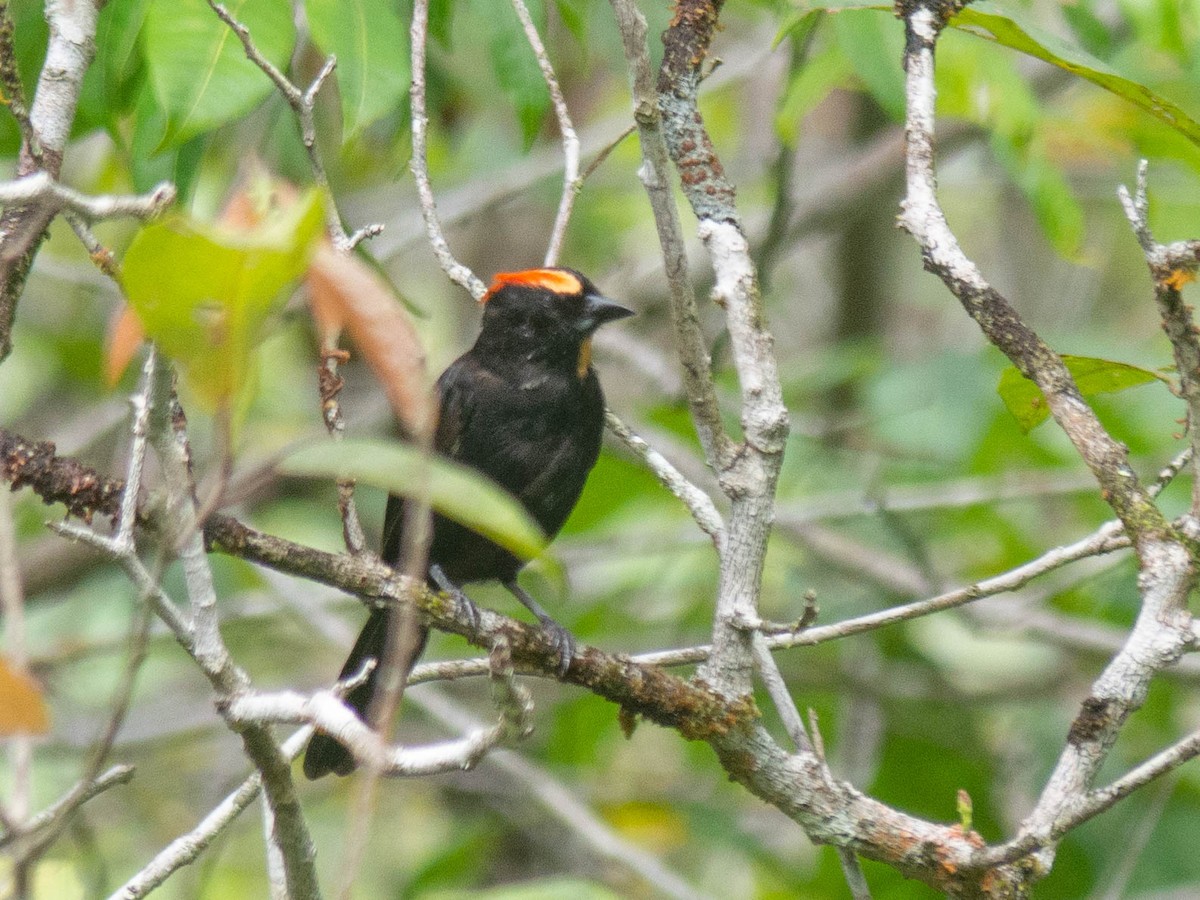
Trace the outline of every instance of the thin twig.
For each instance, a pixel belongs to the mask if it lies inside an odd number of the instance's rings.
[[[711,497],[689,480],[666,458],[635,433],[609,409],[606,413],[606,426],[629,450],[635,454],[669,491],[682,501],[702,531],[709,535],[720,552],[724,537],[724,522]]]
[[[322,361],[318,367],[318,388],[322,417],[328,432],[335,443],[344,439],[345,424],[339,400],[344,381],[338,371],[339,363],[349,360],[349,353],[327,344],[322,349]],[[339,479],[337,483],[338,503],[343,525],[343,537],[347,550],[354,555],[366,550],[366,538],[358,514],[354,497],[355,481],[348,479]]]
[[[580,156],[580,143],[573,125],[563,94],[547,52],[524,0],[512,0],[512,4],[536,58],[549,92],[561,134],[564,162],[563,189],[544,262],[548,267],[557,264],[575,199],[582,185],[582,180],[579,174]]]
[[[303,145],[306,149],[313,178],[324,199],[327,229],[334,246],[339,252],[348,253],[363,240],[381,233],[384,227],[380,224],[367,225],[350,236],[346,234],[333,192],[318,148],[314,109],[318,94],[336,67],[336,56],[329,56],[307,89],[302,91],[262,54],[254,42],[248,28],[234,17],[220,2],[209,0],[209,5],[239,38],[247,57],[267,75],[292,109],[299,126]],[[342,360],[333,347],[326,347],[320,372],[320,388],[323,418],[333,439],[339,441],[345,428],[337,398],[342,382],[337,373],[338,362]],[[354,554],[365,551],[366,541],[356,508],[353,481],[338,482],[339,508],[342,516],[344,537],[348,550]]]
[[[0,182],[0,206],[40,204],[51,214],[67,210],[75,213],[89,223],[106,219],[125,217],[147,219],[156,216],[173,203],[176,196],[175,186],[169,182],[162,182],[146,194],[136,195],[109,195],[91,196],[83,194],[60,183],[48,172],[40,171],[12,181]]]
[[[1191,242],[1181,245],[1190,248],[1184,253],[1174,253],[1154,240],[1148,223],[1147,162],[1144,158],[1138,165],[1135,195],[1131,197],[1125,185],[1118,186],[1118,195],[1126,215],[1143,249],[1152,278],[1163,329],[1171,343],[1179,380],[1179,392],[1186,403],[1188,412],[1188,430],[1193,453],[1192,516],[1200,516],[1200,341],[1191,307],[1183,302],[1182,285],[1193,278],[1200,265],[1200,242]]]
[[[580,175],[580,181],[584,182],[594,174],[614,150],[630,136],[638,130],[635,122],[629,125],[616,137],[601,148]]]
[[[208,0],[210,6],[219,18],[234,32],[241,42],[246,56],[271,80],[292,109],[299,123],[302,141],[306,149],[313,178],[325,201],[326,224],[336,249],[347,251],[364,238],[380,231],[382,225],[370,226],[355,233],[354,241],[346,235],[318,148],[314,112],[316,96],[336,66],[336,57],[328,57],[310,86],[303,91],[288,79],[256,46],[248,28],[234,17],[224,5],[214,0]]]
[[[449,278],[469,292],[474,299],[480,300],[486,292],[486,286],[473,272],[454,257],[445,238],[437,210],[428,172],[427,147],[428,118],[426,110],[426,53],[429,0],[415,0],[410,31],[412,85],[410,91],[412,146],[411,168],[416,184],[428,240],[443,270]]]
[[[809,726],[808,730],[811,734],[811,744],[798,711],[791,702],[790,695],[785,707],[790,707],[790,711],[784,715],[785,722],[790,721],[789,733],[804,735],[805,744],[818,760],[827,784],[831,789],[835,789],[835,781],[827,760],[824,739],[820,730],[818,717],[815,709],[809,708]],[[852,849],[841,846],[834,846],[836,851],[853,900],[871,900],[871,893],[857,856]],[[767,653],[766,657],[774,665],[773,658]],[[786,686],[782,689],[786,692]]]
[[[987,868],[1020,859],[1039,849],[1048,847],[1072,829],[1107,810],[1132,793],[1200,755],[1200,730],[1150,758],[1104,788],[1092,790],[1064,809],[1043,830],[1024,829],[1022,834],[1014,840],[979,851],[971,861],[972,866]]]
[[[523,795],[530,797],[600,857],[630,870],[664,895],[679,900],[701,900],[706,896],[651,853],[633,843],[591,810],[572,788],[516,750],[499,749],[488,756],[485,766],[503,771],[519,783]],[[410,695],[410,701],[433,718],[458,731],[465,732],[483,727],[481,722],[454,703],[443,692],[427,689]]]
[[[681,224],[669,180],[670,163],[662,130],[646,38],[646,20],[632,0],[611,0],[618,25],[630,74],[634,116],[641,142],[643,159],[639,174],[650,202],[662,251],[679,353],[692,415],[706,458],[715,471],[722,471],[736,450],[722,423],[711,374],[711,359],[699,322],[699,312],[688,272],[688,264]]]
[[[34,834],[63,818],[66,812],[77,807],[115,786],[128,783],[134,775],[134,767],[127,765],[116,765],[89,781],[82,793],[70,792],[28,820],[24,827],[25,833]],[[0,848],[5,847],[10,841],[11,835],[0,841]]]
[[[177,838],[165,847],[141,870],[110,896],[109,900],[140,900],[160,885],[177,870],[194,861],[258,796],[261,790],[261,774],[256,771],[200,821],[193,830]],[[295,759],[310,737],[313,729],[305,727],[290,736],[281,747],[281,752],[287,760]]]

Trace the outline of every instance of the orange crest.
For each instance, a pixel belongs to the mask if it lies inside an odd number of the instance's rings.
[[[480,303],[485,303],[498,291],[507,286],[521,286],[544,289],[552,293],[564,295],[576,295],[582,292],[584,286],[577,275],[563,269],[543,268],[512,272],[496,273],[490,287],[481,299]]]

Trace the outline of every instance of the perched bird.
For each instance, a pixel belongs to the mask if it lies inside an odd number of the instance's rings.
[[[579,273],[566,268],[544,268],[498,274],[483,298],[482,328],[474,346],[447,368],[438,380],[439,416],[434,438],[434,452],[482,472],[519,500],[549,538],[555,536],[573,509],[599,453],[604,417],[604,398],[591,362],[591,338],[600,325],[632,315],[632,311],[602,296],[593,283]],[[573,656],[573,639],[515,581],[525,561],[467,527],[434,513],[428,558],[430,586],[455,592],[465,582],[499,580],[552,632],[565,673]],[[345,776],[356,767],[350,752],[330,736],[320,733],[313,736],[305,755],[304,772],[311,780],[332,772]],[[373,609],[341,672],[343,680],[360,671],[366,658],[381,659],[389,628],[389,610]],[[381,558],[395,565],[404,547],[405,501],[392,495],[386,508]],[[377,667],[344,700],[365,719],[375,691]],[[412,664],[424,647],[428,629],[421,628]]]

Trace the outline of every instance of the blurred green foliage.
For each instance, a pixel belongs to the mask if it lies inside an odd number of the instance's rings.
[[[902,191],[900,22],[872,8],[815,14],[778,0],[727,5],[701,103],[758,254],[792,425],[761,606],[765,617],[795,619],[813,590],[825,624],[991,576],[1088,533],[1110,516],[1066,439],[1051,425],[1025,434],[996,393],[1005,365],[892,225]],[[1200,232],[1200,154],[1187,124],[1170,126],[1137,99],[1200,118],[1200,4],[1196,0],[979,3],[939,45],[940,190],[949,219],[967,252],[1057,351],[1159,371],[1171,362],[1140,251],[1114,197],[1141,155],[1150,158],[1151,224],[1164,242]],[[1134,565],[1119,553],[1055,573],[1014,596],[778,657],[800,708],[816,710],[834,771],[883,801],[947,823],[960,820],[958,791],[971,795],[973,824],[988,841],[1013,833],[1053,766],[1079,702],[1137,612]],[[311,178],[292,114],[203,0],[108,0],[63,176],[79,190],[121,192],[175,179],[189,214],[211,218],[252,160],[301,183]],[[616,831],[711,896],[841,898],[847,893],[835,856],[726,778],[708,749],[643,722],[627,741],[611,706],[577,689],[535,681],[537,731],[518,752],[564,785]],[[318,140],[346,224],[386,223],[368,248],[415,306],[433,373],[471,343],[478,314],[432,262],[408,177],[408,2],[305,0],[300,28],[287,0],[229,3],[266,54],[305,87],[333,52],[339,65],[317,104]],[[540,263],[562,182],[557,134],[538,69],[507,3],[434,1],[429,19],[430,170],[454,251],[480,275]],[[361,897],[644,897],[655,891],[554,817],[519,779],[486,761],[474,773],[382,784],[358,890]],[[583,642],[626,653],[707,642],[717,573],[713,551],[677,501],[618,449],[608,447],[554,552],[569,577],[565,593],[551,568],[532,567],[525,582]],[[238,743],[212,712],[207,685],[166,635],[156,634],[114,759],[138,765],[135,781],[94,800],[39,868],[38,897],[103,896],[211,809],[248,771]],[[43,249],[19,310],[14,353],[0,368],[0,423],[114,473],[123,467],[129,374],[115,393],[101,382],[102,335],[121,298],[60,223]],[[696,481],[711,489],[681,394],[656,243],[631,138],[619,143],[581,191],[563,258],[640,311],[596,349],[610,406]],[[72,784],[117,682],[135,592],[119,572],[47,533],[43,521],[62,514],[21,493],[16,507],[33,653],[54,714],[54,734],[36,748],[35,809]],[[311,324],[293,302],[272,319],[250,362],[259,385],[237,439],[238,516],[290,539],[336,551],[342,539],[333,487],[306,479],[254,480],[260,463],[296,443],[323,441]],[[1200,777],[1193,765],[1070,834],[1037,897],[1188,895],[1200,882]],[[214,556],[227,641],[261,687],[314,688],[330,682],[364,613],[355,601]],[[591,161],[630,122],[625,62],[608,5],[597,0],[531,4]],[[1094,397],[1098,412],[1147,479],[1182,448],[1182,404],[1167,391],[1151,387]],[[262,897],[261,824],[251,811],[159,897]],[[1198,669],[1189,664],[1161,679],[1114,749],[1110,778],[1196,727]],[[301,784],[327,886],[340,877],[352,782]],[[388,435],[390,414],[366,367],[349,364],[343,408],[353,435]],[[19,68],[31,92],[47,40],[39,2],[13,0]],[[736,392],[719,310],[702,305],[726,420],[737,429]],[[214,477],[219,458],[212,419],[189,408],[198,476]],[[447,735],[411,689],[397,732],[415,743]],[[882,865],[865,865],[876,898],[934,896]],[[492,716],[485,683],[470,680],[437,688],[484,719]],[[101,237],[123,257],[136,228],[118,221],[97,226]],[[369,533],[378,535],[385,495],[358,491]],[[653,55],[671,10],[646,4]],[[1088,70],[1073,72],[1034,58],[1024,40]],[[462,641],[436,635],[431,658],[466,655]],[[1186,508],[1187,481],[1163,494],[1168,513]],[[514,613],[503,592],[482,585],[472,596]],[[18,132],[0,115],[0,150],[12,157]],[[702,298],[710,276],[697,250],[691,272]],[[165,587],[178,598],[183,581],[173,568]]]

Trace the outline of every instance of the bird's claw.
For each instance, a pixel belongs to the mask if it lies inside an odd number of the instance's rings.
[[[456,606],[456,614],[469,619],[471,631],[478,632],[481,627],[481,615],[476,605],[469,599],[461,588],[449,579],[439,564],[435,564],[430,567],[430,575],[440,591],[454,599]]]
[[[480,612],[477,606],[460,590],[456,592],[455,598],[457,605],[457,613],[469,619],[470,623],[470,627],[473,632],[478,632],[482,625]]]
[[[541,624],[547,635],[550,642],[557,652],[559,657],[559,676],[565,675],[569,670],[576,648],[575,637],[565,628],[548,616],[540,619]]]

